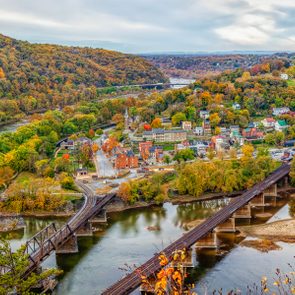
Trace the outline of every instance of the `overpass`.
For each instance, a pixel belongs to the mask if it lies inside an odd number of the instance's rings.
[[[234,199],[225,207],[209,218],[201,224],[190,231],[164,249],[161,253],[164,253],[167,257],[171,258],[174,251],[179,250],[184,248],[188,249],[220,225],[225,222],[233,216],[233,214],[246,205],[253,199],[261,194],[270,187],[276,184],[280,180],[289,174],[290,170],[290,163],[285,163],[273,172],[263,181],[255,185],[240,196]],[[148,277],[154,274],[161,269],[159,262],[159,253],[156,253],[154,256],[135,270],[111,286],[102,293],[104,295],[118,295],[129,294],[141,285],[141,274]]]
[[[81,209],[63,226],[59,229],[57,229],[54,223],[50,224],[35,235],[28,241],[26,243],[25,253],[29,256],[30,263],[23,276],[25,277],[33,271],[54,251],[57,253],[70,253],[77,252],[77,235],[87,235],[87,228],[89,231],[89,221],[102,211],[105,206],[115,197],[115,193],[106,194],[105,196],[96,196],[86,185],[79,181],[76,181],[77,185],[84,191],[84,196],[85,200]],[[10,270],[1,267],[0,270],[0,274],[3,274]]]

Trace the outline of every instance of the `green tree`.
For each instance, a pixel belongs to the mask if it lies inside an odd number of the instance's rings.
[[[173,114],[171,121],[172,120],[173,127],[174,126],[178,126],[181,122],[186,120],[187,119],[185,114],[181,112],[177,112],[174,116]]]
[[[177,152],[174,157],[173,159],[179,163],[179,162],[184,161],[193,160],[195,158],[194,153],[194,151],[188,148],[189,149],[184,149]]]
[[[17,294],[28,295],[33,293],[29,290],[33,287],[36,286],[45,279],[61,274],[61,270],[51,269],[45,270],[40,273],[32,272],[28,277],[24,278],[23,275],[29,265],[29,261],[28,256],[24,253],[25,246],[23,246],[15,252],[13,252],[10,245],[8,241],[1,239],[0,242],[0,265],[8,270],[8,271],[0,276],[0,294]]]

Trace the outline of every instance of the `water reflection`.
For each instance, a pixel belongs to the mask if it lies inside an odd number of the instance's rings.
[[[60,283],[56,291],[57,295],[99,294],[104,289],[124,275],[120,268],[126,263],[130,265],[143,263],[155,253],[159,251],[178,238],[185,232],[184,225],[189,221],[206,218],[227,204],[228,200],[223,201],[210,201],[176,206],[171,204],[109,214],[108,226],[99,226],[100,230],[91,237],[78,238],[79,253],[67,255],[52,256],[45,262],[46,266],[56,266],[64,270],[64,274],[60,279]],[[263,254],[254,249],[243,247],[239,245],[241,238],[234,234],[218,234],[218,238],[223,246],[219,252],[204,250],[196,252],[196,267],[191,270],[190,280],[197,282],[197,292],[203,294],[203,287],[211,290],[222,287],[226,290],[235,287],[244,288],[247,282],[251,283],[260,279],[261,275],[273,274],[274,269],[289,261],[294,254],[294,248],[293,244],[280,243],[282,250]],[[10,237],[13,247],[18,247],[39,230],[54,220],[60,227],[66,219],[55,220],[51,219],[41,219],[25,218],[26,227],[24,231],[16,232]],[[289,202],[289,206],[283,206],[287,201],[278,199],[277,203],[265,208],[258,208],[254,210],[254,214],[271,212],[272,214],[276,213],[272,220],[288,218],[294,211],[294,200]],[[146,228],[150,226],[159,227],[159,230],[150,231]],[[258,223],[265,222],[265,219],[255,219],[251,222]],[[240,224],[249,223],[249,221],[241,221]]]

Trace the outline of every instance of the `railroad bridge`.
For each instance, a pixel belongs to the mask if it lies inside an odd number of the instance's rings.
[[[53,222],[39,232],[28,241],[26,243],[25,253],[27,253],[30,261],[29,265],[24,276],[25,277],[33,271],[35,271],[42,262],[54,251],[58,254],[61,253],[73,253],[78,251],[77,236],[92,235],[92,223],[106,222],[106,213],[104,207],[114,199],[116,195],[114,192],[103,196],[96,196],[86,185],[79,181],[76,181],[77,185],[82,188],[85,200],[81,209],[63,226],[59,230]],[[10,270],[2,267],[0,270],[0,275]]]
[[[264,206],[266,205],[265,201],[268,196],[277,197],[277,183],[280,182],[284,185],[288,183],[288,175],[290,171],[290,163],[285,163],[273,172],[263,181],[255,185],[239,196],[231,200],[229,204],[202,223],[187,233],[164,249],[161,253],[165,253],[166,257],[171,258],[175,250],[184,249],[182,248],[189,249],[194,246],[199,247],[216,247],[216,232],[231,232],[235,231],[235,218],[251,218],[251,207]],[[129,294],[141,285],[141,274],[148,277],[154,274],[161,269],[159,262],[159,253],[156,253],[154,256],[131,273],[127,275],[107,289],[101,294],[106,295],[118,295]]]

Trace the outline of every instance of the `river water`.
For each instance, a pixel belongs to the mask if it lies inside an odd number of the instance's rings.
[[[91,237],[79,238],[79,253],[66,255],[51,255],[44,263],[44,267],[58,267],[64,271],[55,294],[59,295],[98,294],[108,286],[123,276],[126,272],[118,268],[126,268],[125,264],[131,267],[135,264],[143,263],[155,253],[159,251],[186,232],[186,223],[192,220],[206,218],[224,206],[226,201],[209,201],[200,203],[180,205],[165,204],[161,207],[145,208],[110,214],[108,225],[103,227]],[[254,249],[239,246],[240,239],[237,234],[223,234],[218,236],[224,245],[225,252],[217,255],[216,251],[198,251],[196,257],[196,267],[191,270],[191,280],[196,282],[198,294],[204,294],[204,290],[210,290],[221,288],[228,290],[234,288],[245,290],[248,284],[260,281],[262,274],[272,277],[277,267],[288,270],[287,263],[292,261],[295,251],[295,245],[286,243],[280,242],[281,250],[262,253]],[[17,248],[36,232],[53,221],[52,219],[25,218],[26,230],[14,233],[10,237],[13,248]],[[275,213],[273,220],[289,218],[289,210],[286,201],[280,201],[276,205],[264,210]],[[157,231],[148,231],[147,226],[157,226],[161,229]],[[54,220],[59,225],[63,224],[63,219]],[[255,223],[261,222],[256,219]]]

